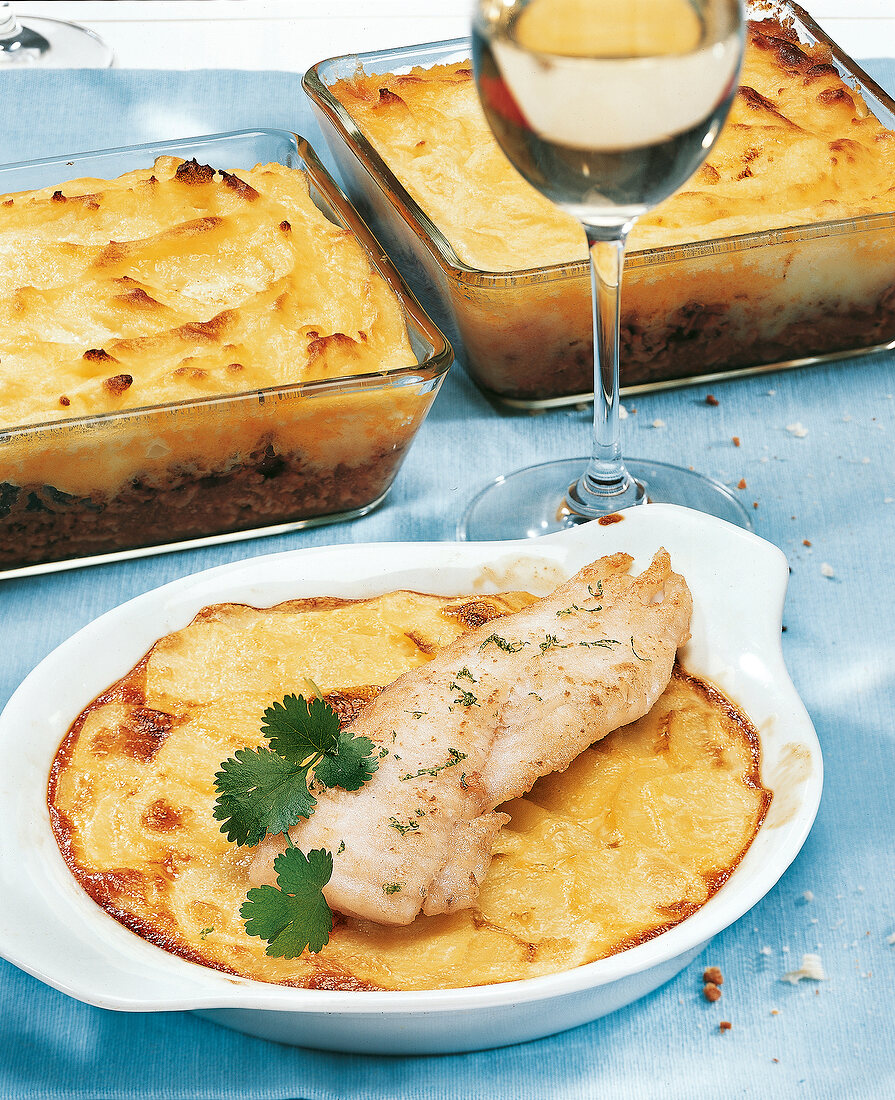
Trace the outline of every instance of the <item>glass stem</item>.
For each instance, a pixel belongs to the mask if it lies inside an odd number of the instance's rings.
[[[20,28],[18,24],[13,10],[10,3],[3,1],[0,5],[0,40],[12,39],[17,37],[20,32]]]
[[[589,520],[644,501],[645,487],[628,473],[621,456],[619,417],[619,343],[620,293],[626,238],[632,222],[607,227],[585,225],[590,258],[593,312],[594,356],[594,418],[591,456],[584,474],[569,488],[566,499],[571,522]]]
[[[14,11],[9,2],[0,2],[0,63],[15,62],[21,60],[28,62],[50,50],[50,44],[44,36],[18,23]]]

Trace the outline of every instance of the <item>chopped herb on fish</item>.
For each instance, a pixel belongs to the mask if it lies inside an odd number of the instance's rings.
[[[539,646],[541,654],[548,651],[548,650],[556,648],[570,648],[573,643],[560,643],[555,635],[546,634],[545,639]]]
[[[416,778],[425,775],[434,776],[447,768],[454,766],[467,758],[467,754],[460,751],[454,748],[450,748],[448,759],[442,764],[427,768],[421,769],[415,773],[407,773],[399,776],[399,781],[404,781]]]
[[[522,641],[518,641],[511,643],[499,635],[495,633],[486,638],[480,646],[480,651],[484,651],[487,646],[492,643],[505,652],[510,653],[515,653],[520,651],[527,642]]]

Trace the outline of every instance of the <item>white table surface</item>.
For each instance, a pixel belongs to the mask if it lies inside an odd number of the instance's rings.
[[[19,13],[81,22],[101,35],[114,50],[117,65],[124,68],[238,68],[301,71],[322,58],[341,53],[455,37],[467,33],[471,0],[116,0],[83,0],[76,2],[21,0],[13,4]],[[895,56],[895,0],[803,0],[803,5],[840,46],[855,58]]]

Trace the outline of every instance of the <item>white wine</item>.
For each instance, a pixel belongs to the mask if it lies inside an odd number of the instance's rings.
[[[621,4],[603,0],[521,0],[516,5],[483,4],[472,30],[475,67],[481,101],[491,128],[511,162],[536,189],[583,221],[593,224],[618,224],[646,212],[682,185],[703,160],[723,122],[735,89],[742,49],[741,28],[737,18],[706,18],[687,0],[630,0]]]

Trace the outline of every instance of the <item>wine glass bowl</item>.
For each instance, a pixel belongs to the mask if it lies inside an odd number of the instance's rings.
[[[748,527],[751,520],[723,485],[665,463],[622,462],[619,423],[619,310],[625,241],[636,219],[672,194],[699,168],[717,138],[735,93],[744,44],[744,14],[741,0],[477,0],[472,29],[475,78],[486,120],[509,161],[532,186],[583,224],[591,262],[594,342],[594,427],[591,457],[526,469],[501,478],[476,498],[457,530],[461,538],[510,538],[573,526],[649,499],[689,505]],[[555,474],[561,480],[551,489],[546,481]]]

